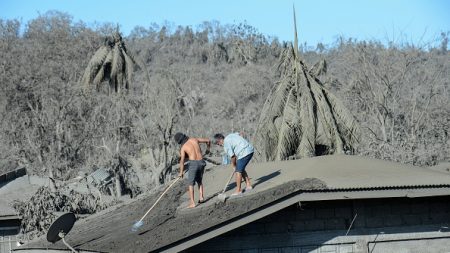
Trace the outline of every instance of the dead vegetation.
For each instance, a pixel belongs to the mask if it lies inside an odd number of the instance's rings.
[[[180,131],[192,136],[209,136],[215,132],[242,132],[260,142],[265,132],[271,141],[260,146],[267,159],[285,159],[297,155],[301,157],[316,154],[317,146],[324,145],[327,152],[344,152],[348,149],[367,156],[417,165],[432,165],[449,158],[450,103],[448,33],[442,33],[441,45],[426,47],[422,45],[386,43],[339,38],[334,45],[317,45],[316,50],[303,43],[297,47],[262,34],[248,24],[222,25],[216,22],[206,22],[196,28],[163,26],[137,27],[128,37],[105,40],[118,30],[107,24],[94,29],[75,21],[68,14],[50,11],[29,22],[22,33],[19,20],[0,20],[0,84],[0,160],[15,161],[30,173],[50,177],[57,181],[72,179],[82,172],[89,175],[97,168],[107,168],[115,178],[115,195],[130,194],[135,196],[171,179],[177,150],[172,141],[172,131]],[[69,210],[70,196],[62,195],[54,202],[47,203],[38,196],[29,203],[40,203],[40,210],[26,209],[44,216],[52,216],[45,209]],[[132,81],[127,53],[135,55],[148,70],[136,69]],[[85,79],[98,86],[98,92],[85,93],[79,83],[87,65]],[[107,69],[117,55],[122,61],[121,73]],[[128,87],[128,92],[107,94],[108,86],[101,86],[102,81],[109,83],[114,90]],[[354,146],[355,121],[361,126],[359,143]],[[274,132],[258,126],[261,109],[271,93],[260,122]],[[103,46],[101,57],[89,64],[89,60]],[[42,190],[47,199],[53,199],[52,193]],[[278,72],[273,70],[281,58],[282,62]],[[30,218],[30,224],[40,223],[36,218]],[[278,147],[272,152],[266,148],[271,145]],[[306,68],[317,62],[322,62],[310,69]],[[302,113],[295,113],[300,106]]]
[[[91,194],[83,194],[72,190],[64,193],[63,189],[53,192],[47,187],[41,187],[29,201],[19,202],[14,203],[14,207],[22,218],[21,227],[22,233],[26,235],[26,239],[28,240],[39,236],[45,234],[52,223],[58,217],[54,214],[57,212],[72,212],[76,214],[91,214],[101,210],[106,207],[100,202],[99,198]]]
[[[359,137],[359,126],[352,114],[333,93],[326,89],[317,76],[326,70],[326,61],[321,61],[315,65],[313,71],[309,70],[301,59],[298,51],[297,32],[295,27],[295,43],[291,44],[282,52],[278,68],[280,75],[279,79],[264,105],[254,140],[258,160],[263,161],[285,160],[292,157],[297,158],[311,157],[319,155],[353,153]],[[294,13],[294,26],[296,27]]]

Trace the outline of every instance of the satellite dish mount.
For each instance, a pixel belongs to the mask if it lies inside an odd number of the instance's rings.
[[[71,251],[76,253],[77,251],[67,243],[64,239],[64,238],[69,232],[72,228],[76,220],[75,214],[71,213],[66,213],[62,215],[56,220],[53,223],[50,227],[47,233],[47,241],[54,243],[62,239],[62,241],[66,247],[70,249]]]

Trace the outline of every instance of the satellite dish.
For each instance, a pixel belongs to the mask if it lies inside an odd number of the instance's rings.
[[[59,218],[53,222],[49,229],[47,233],[47,241],[54,243],[62,239],[63,243],[73,252],[76,252],[70,245],[65,242],[64,238],[72,228],[76,220],[75,214],[71,213],[66,213],[62,215]]]

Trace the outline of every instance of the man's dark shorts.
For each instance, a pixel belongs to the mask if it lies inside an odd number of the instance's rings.
[[[205,165],[206,167],[206,162],[203,160],[190,160],[188,163],[188,175],[187,180],[189,184],[190,185],[194,186],[197,181],[198,186],[202,184],[202,179],[204,171]]]
[[[253,154],[254,153],[250,153],[250,154],[242,158],[237,160],[236,165],[236,170],[234,171],[241,173],[245,172],[246,167],[252,158]]]

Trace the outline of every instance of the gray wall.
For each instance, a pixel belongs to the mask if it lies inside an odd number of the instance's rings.
[[[191,248],[188,252],[316,252],[441,252],[450,252],[450,232],[448,228],[450,221],[450,197],[428,197],[426,198],[403,198],[356,200],[343,200],[312,202],[305,202],[287,208],[266,217]],[[355,215],[356,217],[349,234],[345,235]]]

